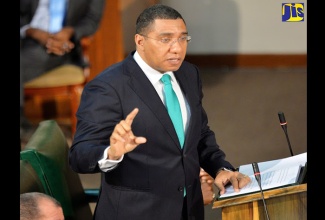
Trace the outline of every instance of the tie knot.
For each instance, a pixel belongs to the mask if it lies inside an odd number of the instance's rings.
[[[171,78],[169,74],[164,74],[161,78],[161,80],[164,84],[165,85],[171,84]]]

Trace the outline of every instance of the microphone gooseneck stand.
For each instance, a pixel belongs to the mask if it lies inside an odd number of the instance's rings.
[[[264,207],[265,212],[267,219],[268,220],[270,220],[267,208],[264,197],[264,195],[261,185],[261,178],[259,168],[257,163],[255,162],[253,162],[252,165],[254,173],[254,175],[258,183],[260,190],[261,194]]]

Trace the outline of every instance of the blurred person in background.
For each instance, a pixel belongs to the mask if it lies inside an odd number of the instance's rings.
[[[216,198],[216,195],[213,188],[214,180],[210,175],[201,168],[200,171],[200,175],[201,187],[203,199],[204,205],[206,205],[210,204],[214,202]]]
[[[26,118],[24,114],[24,83],[36,78],[48,71],[64,64],[73,64],[84,68],[86,64],[83,57],[80,40],[84,37],[90,36],[94,34],[98,28],[104,11],[105,0],[20,0],[20,135],[22,140],[28,138],[34,130],[31,124]]]
[[[59,201],[58,201],[54,198],[46,194],[38,192],[30,192],[26,193],[20,194],[20,220],[64,220],[65,218],[64,216],[62,207]]]

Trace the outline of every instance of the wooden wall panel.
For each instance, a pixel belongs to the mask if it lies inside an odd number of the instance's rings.
[[[94,35],[90,43],[90,46],[88,50],[88,53],[90,65],[90,79],[91,79],[107,67],[117,62],[121,61],[124,57],[123,35],[122,30],[122,23],[120,5],[119,0],[106,0],[106,3],[102,20],[98,30]]]

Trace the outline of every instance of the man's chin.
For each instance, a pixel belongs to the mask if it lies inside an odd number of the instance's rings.
[[[173,71],[171,72],[177,71],[180,67],[180,65],[172,65],[174,66],[169,66],[168,69],[168,71]]]

